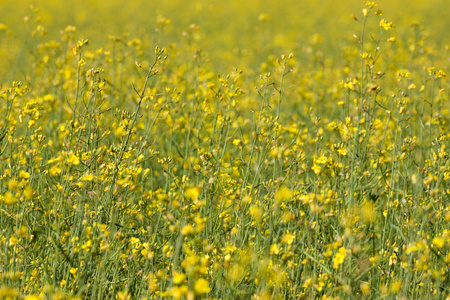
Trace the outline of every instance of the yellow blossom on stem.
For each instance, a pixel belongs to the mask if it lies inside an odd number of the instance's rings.
[[[191,235],[195,233],[195,230],[193,226],[189,224],[184,226],[181,232],[183,236],[184,235],[187,236],[187,235]]]
[[[83,175],[80,179],[80,181],[92,181],[94,178],[95,177],[91,174],[87,173]]]
[[[19,172],[19,178],[28,179],[30,176],[31,175],[27,172],[22,170]]]
[[[282,186],[284,187],[279,188],[277,192],[276,191],[275,199],[277,202],[281,202],[290,199],[292,196],[292,191],[286,187]]]
[[[196,293],[196,294],[201,295],[208,293],[212,290],[211,289],[209,286],[209,282],[205,279],[201,278],[198,278],[194,285],[194,289]]]
[[[333,267],[334,269],[338,269],[340,265],[344,262],[346,255],[346,249],[345,247],[341,247],[335,255],[333,259]]]
[[[187,188],[185,192],[187,198],[191,200],[194,200],[198,198],[200,194],[200,188],[198,187],[190,187],[192,188]]]
[[[393,27],[393,23],[391,22],[385,21],[387,20],[383,19],[380,22],[380,28],[381,26],[384,30],[388,30]]]
[[[3,202],[6,204],[11,204],[16,202],[17,201],[16,199],[11,192],[6,192],[2,198]]]
[[[445,240],[441,237],[436,237],[432,239],[432,243],[438,248],[443,248],[445,244]]]

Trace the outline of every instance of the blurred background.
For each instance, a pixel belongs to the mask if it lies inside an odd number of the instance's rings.
[[[91,49],[112,48],[112,38],[128,40],[138,38],[142,43],[142,51],[152,54],[155,45],[163,46],[186,43],[197,49],[201,48],[206,58],[211,60],[212,66],[223,72],[229,72],[231,67],[237,67],[265,61],[268,55],[294,52],[311,51],[309,47],[314,46],[314,50],[327,49],[326,54],[333,59],[338,59],[341,54],[340,48],[348,44],[354,34],[359,35],[361,26],[351,18],[352,14],[361,17],[361,10],[364,6],[363,1],[356,0],[342,1],[283,0],[279,1],[260,0],[254,1],[231,0],[227,1],[208,0],[184,1],[179,0],[163,1],[150,1],[146,0],[126,1],[111,0],[107,5],[104,1],[59,1],[43,0],[39,1],[0,1],[0,22],[4,28],[0,32],[2,67],[1,76],[5,76],[14,64],[24,70],[30,58],[26,53],[36,43],[53,40],[60,41],[63,30],[69,25],[75,26],[77,30],[75,34],[76,39],[89,39]],[[395,27],[391,34],[397,34],[403,38],[399,43],[406,43],[408,38],[414,35],[411,24],[418,23],[432,42],[429,46],[437,50],[448,48],[450,21],[448,17],[448,0],[414,1],[390,1],[382,0],[376,2],[383,12],[383,18],[393,22]],[[36,35],[35,40],[29,38],[30,34],[40,24],[45,32],[43,36]],[[28,22],[24,22],[24,17],[28,17]],[[371,24],[375,28],[379,24]]]

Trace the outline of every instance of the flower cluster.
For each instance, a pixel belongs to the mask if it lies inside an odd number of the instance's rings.
[[[124,6],[122,1],[77,1],[78,5],[67,3],[69,10],[54,11],[54,1],[42,0],[42,8],[28,7],[23,28],[18,25],[14,13],[25,13],[21,4],[0,4],[1,11],[12,11],[0,24],[0,288],[0,299],[311,299],[446,298],[450,283],[450,186],[448,62],[448,39],[437,30],[431,35],[417,22],[408,28],[406,18],[396,17],[393,11],[416,5],[427,11],[439,1],[409,1],[407,7],[393,2],[383,10],[373,1],[364,1],[362,10],[349,18],[350,4],[323,3],[319,9],[306,1],[288,1],[288,6],[258,1],[163,1],[148,9],[142,0],[133,1]],[[436,27],[448,24],[436,15]],[[326,15],[328,10],[348,18]]]

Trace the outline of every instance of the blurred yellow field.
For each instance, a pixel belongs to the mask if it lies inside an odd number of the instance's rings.
[[[446,299],[450,299],[450,158],[448,154],[450,115],[448,77],[450,34],[446,0],[418,1],[256,1],[80,1],[43,1],[0,2],[0,299]]]

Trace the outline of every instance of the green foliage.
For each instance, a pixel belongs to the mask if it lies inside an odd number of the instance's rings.
[[[448,35],[437,27],[449,22],[435,7],[445,2],[437,0],[425,2],[409,1],[408,11],[397,3],[385,3],[386,15],[376,3],[366,1],[358,14],[351,0],[337,7],[334,0],[320,4],[306,1],[267,2],[263,1],[162,1],[146,11],[143,1],[119,2],[78,1],[63,8],[48,0],[26,12],[18,3],[11,15],[0,15],[0,56],[0,170],[0,298],[11,299],[265,299],[313,299],[446,298],[450,281],[449,185],[450,173],[449,142]],[[423,21],[433,25],[430,33],[420,24],[407,19],[421,8]],[[28,15],[21,26],[15,21],[20,13]]]

